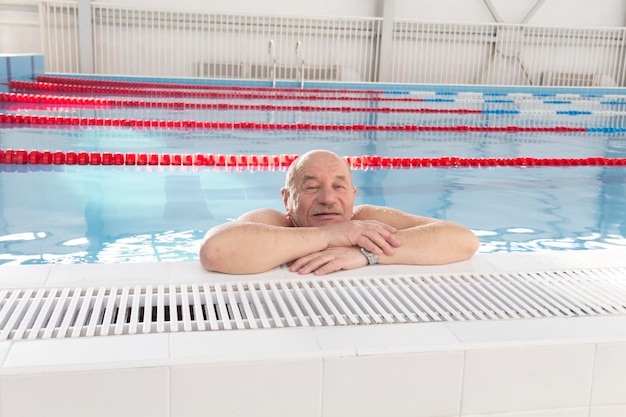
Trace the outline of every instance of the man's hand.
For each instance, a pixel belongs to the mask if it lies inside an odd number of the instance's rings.
[[[395,236],[396,228],[375,220],[352,220],[321,227],[326,233],[326,237],[329,248],[338,247],[351,247],[356,246],[361,247],[377,255],[385,254],[391,256],[394,252],[394,248],[400,247],[401,241]]]
[[[368,264],[367,260],[360,251],[358,247],[336,247],[330,248],[304,256],[296,260],[289,265],[289,271],[304,274],[312,273],[315,275],[322,275],[341,270],[346,270],[353,269],[364,266]]]

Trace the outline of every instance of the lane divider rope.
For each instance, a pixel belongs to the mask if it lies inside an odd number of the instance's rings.
[[[37,82],[54,84],[81,85],[90,86],[113,87],[156,89],[183,89],[202,90],[265,91],[270,91],[294,92],[302,93],[302,88],[269,87],[257,86],[229,85],[215,85],[201,84],[179,83],[164,83],[136,81],[109,80],[50,76],[41,75],[36,77]],[[367,90],[354,89],[306,88],[307,92],[344,94],[348,93],[353,94],[377,94],[400,93],[408,94],[408,91],[388,91],[367,89]]]
[[[0,164],[33,165],[104,165],[159,166],[200,166],[233,167],[244,169],[267,168],[286,168],[299,156],[290,154],[274,155],[254,155],[192,154],[97,152],[51,151],[0,149]],[[451,156],[445,156],[437,158],[386,157],[375,155],[349,156],[344,158],[353,169],[384,168],[461,167],[512,167],[559,166],[626,166],[626,158],[589,157],[585,158],[544,158],[526,157],[504,158],[466,158]]]
[[[17,125],[34,125],[73,126],[77,127],[94,126],[123,127],[162,129],[188,129],[221,130],[285,130],[308,131],[426,131],[485,132],[537,132],[618,133],[625,132],[626,128],[610,127],[600,127],[594,128],[559,126],[505,126],[433,125],[378,125],[350,124],[340,125],[301,123],[269,123],[247,122],[226,122],[183,120],[127,119],[61,116],[51,116],[12,114],[0,114],[0,124]]]
[[[571,104],[575,102],[617,105],[626,105],[626,99],[621,95],[559,93],[538,91],[528,93],[510,92],[442,91],[423,90],[419,91],[411,90],[377,90],[318,88],[306,88],[306,92],[330,94],[403,95],[419,95],[431,97],[448,97],[448,99],[432,100],[439,101],[462,102],[473,101],[482,96],[484,102],[495,103],[512,103],[531,100],[542,99],[544,104]],[[53,84],[62,84],[88,86],[115,87],[146,89],[226,90],[241,91],[290,92],[300,94],[304,93],[301,88],[289,88],[254,86],[232,85],[216,85],[164,82],[158,83],[154,82],[88,79],[40,75],[35,79],[39,82]]]
[[[626,115],[626,111],[548,110],[487,109],[423,108],[411,108],[332,106],[286,105],[226,103],[217,103],[173,101],[150,101],[98,98],[90,97],[64,96],[18,93],[0,93],[0,102],[23,104],[9,109],[13,111],[29,110],[41,106],[62,106],[76,109],[85,107],[96,108],[122,107],[148,109],[222,110],[282,111],[307,112],[340,112],[344,113],[357,112],[380,113],[421,113],[470,114],[474,115],[479,114],[515,115],[529,114],[538,115],[558,115],[577,116],[581,115],[610,116]]]
[[[511,102],[536,98],[542,98],[546,99],[545,103],[554,104],[571,104],[573,100],[580,100],[598,102],[597,99],[608,99],[613,101],[605,102],[599,101],[600,104],[626,104],[626,99],[621,95],[614,95],[579,93],[564,93],[544,91],[527,92],[505,92],[487,91],[481,92],[473,91],[393,90],[355,89],[315,88],[306,88],[307,92],[343,94],[384,94],[445,96],[452,97],[462,101],[466,98],[486,97],[492,98],[491,102]],[[149,89],[186,89],[209,90],[262,91],[303,93],[302,88],[290,88],[255,86],[233,85],[218,85],[164,82],[109,80],[41,75],[36,77],[37,82],[60,84],[70,84],[88,86],[100,86]]]
[[[283,111],[291,111],[348,112],[369,112],[392,113],[445,113],[478,114],[485,113],[485,110],[473,109],[450,109],[416,108],[365,107],[354,107],[344,106],[340,107],[320,106],[256,104],[212,103],[208,103],[173,101],[147,101],[68,96],[45,95],[20,93],[0,93],[0,102],[55,105],[74,106],[127,107],[148,108],[193,109],[238,110]]]
[[[235,99],[284,100],[318,100],[351,101],[417,102],[434,101],[446,102],[450,99],[428,99],[416,97],[358,97],[343,95],[331,95],[311,94],[306,90],[299,90],[298,94],[274,93],[228,93],[213,91],[163,90],[137,89],[118,87],[107,87],[80,85],[71,85],[35,82],[17,81],[9,81],[9,89],[14,92],[45,91],[54,91],[78,93],[101,94],[110,96],[114,95],[123,96],[129,95],[136,96],[185,98],[226,99],[231,100]]]

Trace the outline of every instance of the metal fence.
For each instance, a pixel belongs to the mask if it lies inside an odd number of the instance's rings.
[[[625,28],[559,28],[524,25],[437,23],[395,19],[389,36],[383,30],[383,19],[334,17],[322,18],[289,17],[150,10],[91,3],[91,31],[94,72],[99,74],[179,77],[228,78],[241,79],[326,80],[370,82],[507,85],[593,86],[624,86]],[[42,2],[40,6],[41,27],[47,72],[80,73],[78,9],[76,2]],[[391,53],[382,50],[382,45],[390,45]]]
[[[46,71],[76,73],[80,72],[79,55],[79,39],[78,8],[76,2],[41,2],[39,5],[40,27],[42,39],[42,48],[44,52]]]
[[[624,82],[624,28],[559,28],[497,24],[445,24],[408,21],[395,21],[393,35],[393,82],[430,83],[574,86],[622,86]]]
[[[152,76],[268,79],[274,76],[278,79],[335,80],[375,81],[378,77],[376,65],[380,38],[380,19],[351,18],[312,18],[217,14],[207,13],[145,10],[92,3],[93,68],[95,73]],[[51,72],[76,72],[79,60],[77,47],[77,4],[44,2],[41,6],[42,26],[45,35],[44,50],[47,59],[47,70]]]

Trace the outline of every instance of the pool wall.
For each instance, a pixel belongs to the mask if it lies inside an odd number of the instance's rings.
[[[0,54],[0,91],[8,91],[8,87],[7,83],[13,80],[23,80],[32,79],[38,75],[42,75],[44,72],[44,55],[30,55],[26,54],[22,55],[4,55]]]

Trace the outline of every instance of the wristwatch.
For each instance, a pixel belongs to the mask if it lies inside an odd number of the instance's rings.
[[[379,260],[378,256],[372,253],[361,247],[360,248],[360,252],[367,258],[368,262],[369,265],[373,265],[378,264]]]

